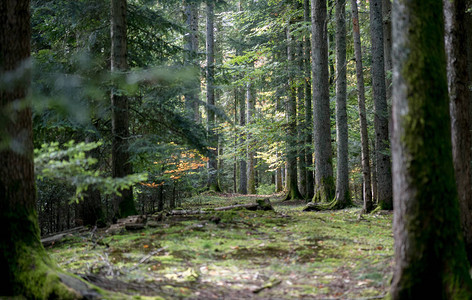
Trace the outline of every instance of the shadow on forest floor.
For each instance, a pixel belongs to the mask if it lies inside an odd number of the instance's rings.
[[[238,210],[218,212],[192,216],[169,216],[153,226],[138,231],[126,232],[111,235],[104,232],[79,234],[58,245],[48,247],[48,251],[63,269],[74,273],[104,289],[119,293],[109,297],[120,299],[127,296],[144,299],[161,297],[165,299],[286,299],[299,298],[322,299],[353,299],[386,296],[392,271],[393,243],[391,228],[392,214],[365,215],[359,219],[360,208],[354,208],[337,211],[315,212],[302,212],[305,202],[282,202],[276,198],[271,198],[275,211],[254,211]],[[239,195],[204,195],[183,201],[184,208],[215,207],[253,202],[255,198]]]

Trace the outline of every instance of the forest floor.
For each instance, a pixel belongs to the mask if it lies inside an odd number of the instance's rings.
[[[295,298],[318,299],[381,299],[387,294],[392,273],[393,256],[392,213],[384,212],[360,217],[360,208],[320,212],[302,212],[305,202],[281,202],[280,197],[270,196],[275,211],[249,211],[243,209],[188,216],[170,216],[142,230],[110,234],[103,231],[87,232],[70,236],[63,242],[46,248],[62,269],[76,274],[102,288],[106,298],[161,299],[291,299]],[[182,201],[183,209],[207,208],[254,202],[262,196],[252,197],[237,195],[213,195],[207,194]]]

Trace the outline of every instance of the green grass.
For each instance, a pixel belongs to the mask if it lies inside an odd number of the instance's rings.
[[[365,215],[359,220],[360,208],[354,208],[338,211],[314,212],[302,212],[303,203],[290,205],[273,201],[275,211],[257,212],[242,210],[210,213],[189,218],[168,217],[158,228],[150,228],[137,232],[103,237],[97,245],[88,236],[72,239],[67,243],[50,248],[49,252],[62,268],[81,274],[91,273],[114,280],[141,285],[155,284],[156,294],[170,299],[175,297],[206,298],[212,296],[229,299],[246,297],[279,298],[309,297],[314,298],[338,297],[343,298],[358,298],[386,295],[391,275],[393,251],[393,239],[391,229],[391,215]],[[187,199],[182,205],[184,209],[215,207],[254,202],[255,197],[225,197],[212,194]],[[280,284],[265,289],[256,294],[252,291],[278,279]],[[142,263],[138,262],[157,249],[163,249]],[[122,289],[121,292],[134,294],[138,292]],[[148,288],[143,295],[152,296]]]

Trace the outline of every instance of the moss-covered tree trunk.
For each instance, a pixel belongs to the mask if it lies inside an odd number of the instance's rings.
[[[290,21],[286,29],[287,33],[287,45],[288,75],[288,95],[286,99],[286,117],[287,123],[286,146],[287,180],[286,189],[287,187],[287,193],[285,200],[303,199],[298,187],[297,160],[298,153],[297,152],[298,137],[297,132],[297,88],[295,82],[295,53],[294,49],[295,47],[290,30]]]
[[[348,137],[347,108],[346,110],[347,100],[346,55],[346,19],[345,8],[346,0],[338,0],[336,3],[336,70],[336,123],[337,145],[337,166],[335,208],[344,208],[352,203],[349,191],[349,179],[348,156]]]
[[[208,171],[209,175],[208,180],[208,188],[212,191],[221,192],[218,182],[218,139],[214,129],[216,124],[215,111],[215,101],[214,78],[215,61],[214,50],[214,3],[212,0],[208,0],[206,3],[207,10],[206,19],[206,52],[207,64],[206,68],[207,90],[207,131],[210,148],[210,156],[208,162]]]
[[[393,110],[393,127],[392,150],[394,182],[394,209],[395,265],[391,293],[392,299],[421,299],[425,298],[446,299],[472,299],[472,284],[460,224],[458,199],[452,157],[451,134],[446,72],[446,58],[444,46],[444,30],[442,1],[422,0],[394,1],[392,12],[394,45]]]
[[[116,87],[112,89],[111,96],[112,133],[113,137],[112,148],[112,174],[114,178],[119,178],[124,177],[132,173],[132,167],[129,161],[128,143],[129,135],[129,114],[128,97],[119,92]],[[128,70],[127,55],[127,31],[126,10],[127,4],[126,0],[111,0],[111,71],[115,73],[124,72]],[[126,216],[137,214],[133,197],[133,188],[120,190],[121,195],[114,196],[115,206],[115,215],[118,217],[128,217]]]
[[[313,147],[312,149],[313,140],[312,136],[313,132],[312,128],[313,121],[311,81],[311,58],[310,31],[307,31],[304,37],[303,47],[304,63],[304,68],[303,66],[304,74],[305,118],[305,155],[306,177],[306,192],[305,199],[313,199],[314,193],[313,155]],[[308,23],[311,21],[310,12],[310,0],[304,0],[304,22]]]
[[[335,195],[335,188],[333,176],[331,134],[330,125],[329,88],[328,55],[327,26],[327,9],[326,0],[311,0],[312,38],[311,43],[312,47],[313,99],[314,139],[315,167],[315,193],[313,198],[313,202],[327,202],[333,200]]]
[[[461,217],[461,222],[469,260],[472,261],[472,200],[471,177],[471,168],[470,164],[472,157],[471,149],[470,100],[468,81],[467,58],[467,48],[462,45],[466,45],[466,30],[465,26],[466,0],[456,0],[452,1],[446,0],[444,2],[445,28],[445,41],[447,57],[448,85],[450,104],[452,144],[455,175],[459,198]]]
[[[1,148],[0,153],[0,224],[2,231],[0,238],[0,268],[2,275],[0,282],[0,299],[17,297],[21,299],[77,299],[82,297],[81,292],[65,285],[72,283],[81,282],[62,273],[48,257],[41,243],[36,211],[36,197],[33,157],[32,116],[31,110],[25,99],[30,85],[30,41],[31,37],[30,18],[30,2],[26,0],[5,0],[0,2],[0,79],[8,76],[12,79],[8,86],[3,85],[0,89],[0,139]]]
[[[384,209],[392,209],[392,191],[391,164],[389,152],[389,113],[386,95],[386,87],[384,63],[383,25],[382,16],[382,0],[370,0],[370,7],[371,40],[372,48],[372,90],[374,101],[375,118],[374,119],[376,151],[375,150],[377,181],[377,194],[379,206]]]
[[[359,21],[357,4],[356,0],[351,0],[351,7],[353,27],[354,50],[355,52],[357,85],[358,95],[358,104],[361,140],[361,159],[363,182],[363,209],[366,213],[370,212],[373,208],[372,196],[371,181],[370,156],[369,149],[369,142],[367,128],[367,123],[365,103],[365,93],[363,69]]]

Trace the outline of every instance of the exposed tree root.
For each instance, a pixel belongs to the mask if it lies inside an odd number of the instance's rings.
[[[325,202],[319,203],[311,202],[307,204],[303,210],[304,211],[318,211],[337,210],[344,209],[349,207],[353,205],[350,203],[342,203],[336,199],[335,199],[330,202]]]

